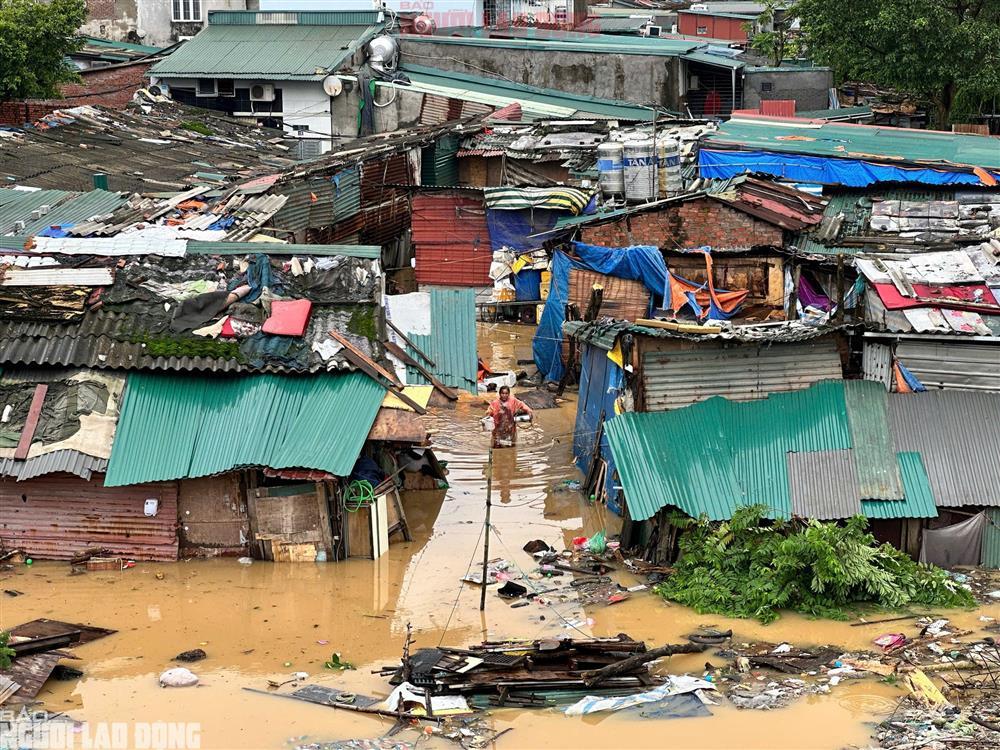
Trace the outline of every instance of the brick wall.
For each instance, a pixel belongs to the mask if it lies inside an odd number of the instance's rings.
[[[115,18],[115,4],[114,0],[86,0],[86,5],[89,19],[111,19]]]
[[[131,101],[135,91],[146,84],[145,73],[153,62],[146,61],[139,63],[129,64],[80,72],[83,81],[61,86],[62,99],[34,100],[0,103],[0,124],[19,126],[35,121],[57,109],[64,109],[85,105],[100,105],[119,110]]]
[[[760,245],[782,246],[783,234],[781,229],[750,216],[710,198],[703,198],[669,206],[659,210],[634,214],[602,225],[583,228],[580,239],[587,243],[615,247],[644,244],[667,248],[690,249],[707,245],[716,248],[747,248]]]

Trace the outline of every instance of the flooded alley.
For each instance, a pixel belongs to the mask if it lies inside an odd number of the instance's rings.
[[[195,722],[204,748],[290,748],[384,734],[394,722],[243,690],[289,681],[296,672],[308,673],[300,681],[378,697],[388,695],[389,684],[371,670],[398,665],[408,627],[412,627],[415,648],[466,645],[491,640],[627,635],[654,645],[678,642],[701,626],[733,631],[733,642],[753,641],[864,650],[887,626],[808,619],[788,612],[772,625],[697,613],[642,590],[619,604],[586,606],[571,595],[515,608],[489,590],[484,614],[478,611],[480,588],[460,581],[481,563],[488,436],[478,423],[486,408],[482,398],[465,396],[452,407],[435,409],[427,416],[438,458],[448,466],[448,490],[406,492],[403,499],[414,541],[395,544],[377,561],[352,559],[336,565],[255,562],[245,566],[234,558],[139,564],[126,570],[72,575],[66,562],[37,562],[0,571],[0,588],[24,592],[16,597],[0,596],[0,630],[40,617],[112,627],[118,633],[78,648],[80,680],[46,682],[36,706],[84,722]],[[512,729],[496,742],[500,748],[618,748],[653,748],[834,750],[868,743],[874,724],[893,712],[903,693],[898,685],[870,678],[842,683],[825,694],[810,694],[775,711],[739,710],[720,697],[710,716],[669,721],[644,718],[632,712],[570,718],[554,708],[490,710],[488,721],[495,732]],[[491,556],[508,560],[530,586],[545,585],[527,578],[537,564],[521,547],[538,538],[559,550],[571,546],[573,537],[618,532],[618,520],[564,484],[580,478],[571,454],[576,398],[570,393],[560,407],[537,411],[537,419],[522,433],[517,447],[495,453]],[[516,368],[518,358],[527,357],[527,328],[480,324],[480,355],[496,369]],[[161,689],[156,678],[180,651],[202,648],[208,657],[192,666],[201,683],[188,689]],[[712,656],[707,653],[677,656],[658,662],[658,672],[701,676]],[[975,631],[1000,614],[999,603],[971,611],[948,612],[953,627]],[[335,652],[357,669],[337,672],[323,667]],[[448,740],[432,736],[420,740],[426,747],[450,747]],[[620,570],[615,577],[628,587],[641,580]],[[406,730],[396,739],[413,742],[418,735]]]

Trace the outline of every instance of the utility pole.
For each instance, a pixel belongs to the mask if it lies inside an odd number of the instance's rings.
[[[491,498],[493,467],[493,447],[491,446],[489,450],[489,454],[487,468],[487,483],[485,529],[484,549],[482,569],[482,583],[480,605],[479,609],[482,613],[485,609],[487,586],[487,577],[489,557],[489,543],[491,528]]]

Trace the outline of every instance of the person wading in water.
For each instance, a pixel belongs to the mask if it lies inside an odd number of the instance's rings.
[[[516,446],[517,432],[516,416],[523,413],[533,418],[533,410],[524,403],[512,395],[508,386],[502,386],[499,391],[499,398],[491,402],[487,410],[487,417],[492,418],[494,422],[494,426],[492,434],[494,448],[511,447]]]

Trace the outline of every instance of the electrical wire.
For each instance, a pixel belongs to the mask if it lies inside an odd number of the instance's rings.
[[[441,646],[447,633],[456,610],[462,593],[466,585],[464,577],[460,582],[458,591],[438,644],[438,646]],[[483,532],[486,527],[486,523],[484,521],[474,546],[466,570],[471,570],[473,564],[478,550],[479,543],[483,536]],[[482,585],[486,585],[485,578]]]

